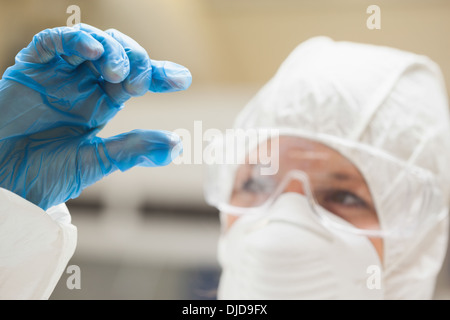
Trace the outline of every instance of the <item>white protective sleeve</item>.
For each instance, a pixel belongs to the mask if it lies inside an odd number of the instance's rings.
[[[58,282],[75,250],[77,239],[77,228],[71,224],[71,217],[65,204],[58,205],[45,211],[32,203],[7,190],[0,188],[0,299],[48,299]]]

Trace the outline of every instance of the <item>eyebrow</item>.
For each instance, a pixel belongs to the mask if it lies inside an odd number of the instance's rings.
[[[338,172],[335,172],[330,174],[330,176],[334,179],[342,181],[343,180],[362,180],[357,176],[351,175],[346,173]]]

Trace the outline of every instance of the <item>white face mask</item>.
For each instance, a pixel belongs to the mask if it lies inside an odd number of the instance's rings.
[[[384,295],[381,276],[382,267],[376,251],[369,240],[365,237],[326,228],[312,211],[305,197],[296,193],[286,193],[281,195],[269,210],[261,215],[257,214],[250,214],[240,217],[227,232],[223,234],[219,242],[219,261],[223,269],[218,295],[219,299],[382,299]],[[330,214],[324,210],[324,214]]]

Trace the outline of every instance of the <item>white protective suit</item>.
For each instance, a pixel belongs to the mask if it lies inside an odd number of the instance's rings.
[[[64,271],[75,250],[77,238],[77,228],[71,224],[71,218],[65,204],[53,207],[45,211],[32,203],[7,190],[0,188],[0,299],[48,299]]]
[[[360,298],[403,299],[428,299],[432,297],[436,279],[446,252],[448,232],[448,210],[450,178],[450,127],[447,96],[444,82],[438,66],[426,57],[386,47],[345,42],[337,42],[325,37],[317,37],[304,42],[295,49],[281,66],[275,76],[266,84],[237,117],[234,127],[243,129],[276,128],[301,129],[306,132],[325,134],[375,147],[405,162],[428,170],[433,173],[444,196],[444,200],[431,206],[440,218],[430,225],[422,225],[411,239],[384,239],[384,249],[381,292],[360,296]],[[219,257],[223,270],[219,291],[219,298],[232,299],[251,298],[354,298],[355,294],[343,294],[354,277],[361,277],[357,256],[376,265],[376,259],[369,253],[362,257],[355,249],[354,262],[346,247],[341,256],[332,258],[321,256],[322,260],[310,261],[311,273],[303,275],[306,260],[299,260],[303,253],[308,254],[311,250],[296,251],[302,244],[287,227],[253,231],[246,235],[243,231],[258,223],[256,218],[243,216],[220,238]],[[354,163],[364,176],[370,188],[382,228],[398,222],[393,215],[387,216],[386,212],[401,204],[395,189],[405,181],[390,168],[380,167],[376,158],[362,161],[354,154],[342,152]],[[343,261],[347,269],[345,275],[348,284],[330,286],[339,282],[339,273],[316,261]],[[277,205],[286,208],[280,215],[289,215],[293,207],[302,208],[299,200],[285,198]],[[316,239],[321,252],[327,253],[319,239],[326,239],[327,235],[318,230],[312,239]],[[233,183],[221,180],[220,185],[226,189]],[[296,293],[309,291],[309,296]],[[311,239],[309,233],[304,239]],[[279,251],[274,243],[279,243]],[[283,246],[280,239],[286,240]],[[374,183],[381,180],[385,183]]]

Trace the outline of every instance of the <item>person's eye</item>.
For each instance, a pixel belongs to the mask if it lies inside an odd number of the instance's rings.
[[[255,178],[249,178],[242,184],[241,189],[243,191],[253,193],[269,193],[273,191],[274,186],[273,182],[267,179]]]
[[[332,203],[348,207],[352,207],[367,208],[369,207],[367,203],[362,199],[353,193],[345,190],[334,190],[336,191],[331,191],[326,194],[324,200],[329,203]]]

